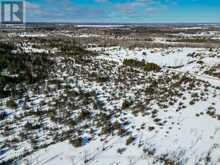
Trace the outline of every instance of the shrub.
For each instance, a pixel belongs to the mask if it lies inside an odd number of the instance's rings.
[[[127,134],[128,134],[127,130],[123,128],[120,128],[118,132],[118,136],[121,136],[122,137],[126,135]]]
[[[194,105],[195,104],[194,100],[192,100],[188,103],[191,105]]]
[[[77,148],[82,146],[82,138],[80,137],[77,138],[70,141],[70,142],[73,146]]]
[[[125,100],[122,105],[122,109],[125,109],[131,106],[132,104],[132,102],[130,102],[126,100]]]
[[[149,72],[150,71],[157,71],[155,72],[160,71],[161,68],[156,64],[152,63],[148,63],[144,65],[144,70]]]
[[[79,116],[80,119],[85,119],[90,117],[91,114],[92,113],[86,110],[82,110]]]
[[[18,106],[17,105],[16,103],[13,99],[9,99],[11,100],[8,100],[6,104],[7,106],[8,107],[14,109]]]
[[[126,152],[126,148],[119,148],[117,151],[117,153],[122,154],[125,150]]]
[[[153,126],[151,126],[147,128],[149,129],[147,130],[151,131],[155,129],[155,127]]]
[[[97,82],[105,82],[109,80],[109,77],[107,76],[102,76],[98,75],[97,78]]]
[[[3,120],[7,117],[7,113],[5,112],[0,112],[0,120]]]
[[[42,126],[42,125],[38,123],[34,124],[27,122],[24,127],[28,130],[36,130],[41,128]]]
[[[136,138],[131,136],[132,137],[129,137],[126,141],[126,145],[130,145]]]
[[[107,134],[111,132],[112,130],[113,129],[109,126],[106,126],[102,128],[101,133],[102,134]]]
[[[216,114],[215,110],[211,110],[209,109],[206,113],[210,116],[215,116],[215,112]]]
[[[143,61],[139,61],[132,59],[126,59],[123,61],[123,65],[134,67],[139,67],[139,68],[144,66],[145,64],[145,62]]]
[[[117,122],[114,122],[112,126],[114,130],[117,130],[121,128],[121,124],[120,123],[116,121]]]
[[[203,63],[204,65],[204,62],[200,60],[201,61],[197,61],[197,63],[202,65]]]
[[[160,69],[161,69],[159,65],[152,63],[145,63],[145,62],[144,60],[140,61],[132,59],[126,59],[123,61],[123,65],[133,67],[139,68],[143,69],[148,72],[151,71],[160,71]]]

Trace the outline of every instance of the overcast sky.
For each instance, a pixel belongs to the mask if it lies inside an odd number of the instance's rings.
[[[26,0],[26,19],[29,23],[30,21],[45,22],[95,22],[100,23],[104,22],[127,23],[146,23],[181,22],[179,23],[188,22],[220,22],[220,0]]]

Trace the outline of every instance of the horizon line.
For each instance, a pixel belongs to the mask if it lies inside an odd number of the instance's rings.
[[[67,22],[55,21],[27,21],[29,22],[25,22],[25,24],[36,23],[54,23],[58,24],[56,23],[65,24],[220,24],[220,22],[71,22],[65,21]]]

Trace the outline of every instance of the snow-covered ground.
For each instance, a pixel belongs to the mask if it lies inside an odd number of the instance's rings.
[[[42,38],[40,37],[46,37],[49,35],[42,33],[32,33],[24,32],[22,33],[21,33],[17,36],[22,37],[31,37],[40,38],[38,37]]]
[[[94,48],[89,50],[100,52],[100,55],[96,58],[100,60],[115,61],[118,65],[122,65],[124,59],[135,59],[141,61],[152,62],[174,72],[183,74],[186,73],[196,77],[205,86],[198,86],[192,93],[185,91],[183,97],[178,97],[173,106],[169,106],[168,108],[162,109],[155,104],[149,104],[150,107],[157,111],[157,118],[163,121],[164,125],[158,126],[151,116],[143,116],[140,114],[134,115],[128,111],[121,115],[125,115],[127,120],[131,123],[128,129],[132,132],[132,136],[136,138],[130,145],[126,145],[127,137],[121,137],[114,135],[104,136],[98,137],[83,147],[75,148],[67,141],[61,142],[40,150],[25,158],[21,162],[22,164],[29,163],[36,165],[42,164],[47,165],[79,165],[83,164],[96,165],[130,165],[163,164],[163,160],[170,160],[177,161],[181,164],[187,165],[200,164],[220,164],[220,103],[220,89],[219,91],[220,84],[218,79],[207,75],[203,74],[204,68],[206,69],[220,63],[219,50],[211,52],[206,49],[196,48],[143,49],[137,48],[133,50],[117,47],[109,48]],[[202,94],[204,90],[207,91],[204,98],[194,104],[189,103],[192,98],[191,94],[197,92]],[[179,104],[184,104],[186,107],[180,111],[177,111]],[[215,112],[216,116],[206,115],[209,110]],[[197,62],[202,60],[204,63],[202,68]],[[199,57],[194,57],[196,53],[200,54]],[[151,132],[148,128],[154,128]]]
[[[188,37],[209,37],[213,39],[217,38],[215,39],[219,38],[220,34],[220,32],[218,31],[203,31],[205,32],[191,33],[184,33],[184,32],[173,34],[169,34],[173,36]]]
[[[115,47],[111,48],[93,48],[89,50],[93,50],[102,51],[104,55],[102,55],[97,58],[101,58],[110,59],[114,61],[121,62],[125,59],[136,59],[140,61],[145,60],[146,62],[150,62],[155,63],[161,66],[181,66],[186,64],[192,61],[193,59],[189,57],[187,57],[187,55],[196,50],[193,48],[183,48],[175,49],[177,48],[171,49],[138,49],[138,48],[133,50],[125,49],[119,47]]]
[[[204,112],[207,107],[207,102],[201,102],[194,106],[186,108],[182,113],[177,113],[173,110],[170,110],[168,114],[162,113],[160,114],[162,118],[171,118],[166,127],[158,128],[152,132],[145,130],[138,131],[133,133],[137,138],[133,144],[129,146],[125,146],[126,139],[117,137],[109,138],[110,140],[105,145],[107,149],[103,150],[103,143],[99,140],[94,141],[79,149],[74,148],[68,141],[62,142],[41,150],[24,159],[24,162],[30,162],[34,164],[57,165],[61,164],[70,165],[75,164],[79,165],[84,164],[84,161],[88,159],[88,164],[95,165],[101,165],[105,164],[109,165],[114,164],[127,165],[132,162],[137,165],[149,164],[153,164],[158,156],[167,154],[168,158],[173,159],[179,159],[184,164],[190,165],[195,164],[202,158],[210,157],[213,161],[208,163],[218,164],[220,160],[220,146],[219,142],[220,134],[220,125],[219,121],[208,116],[196,117],[196,113]],[[138,129],[143,122],[147,125],[154,126],[153,122],[148,118],[139,116],[134,118],[132,115],[128,118]],[[145,153],[138,147],[141,143],[148,149],[155,149],[156,154],[152,157]],[[118,153],[118,149],[125,149],[122,155]],[[219,98],[215,100],[209,98],[208,102],[217,102]],[[205,160],[201,160],[200,164],[205,164]],[[216,107],[220,106],[219,102]],[[161,164],[158,161],[157,164]]]
[[[220,63],[220,54],[219,56],[220,50],[218,50],[211,52],[207,49],[203,48],[170,48],[166,49],[162,48],[148,49],[144,49],[138,48],[130,50],[127,48],[116,47],[112,47],[110,48],[90,48],[89,50],[100,52],[100,55],[96,58],[101,59],[103,59],[115,61],[116,61],[122,64],[124,59],[135,59],[140,61],[145,60],[146,62],[150,62],[155,63],[161,66],[162,67],[178,67],[182,68],[179,70],[186,72],[200,72],[205,69],[200,67],[202,66],[201,65],[196,62],[201,61],[204,63],[202,65],[207,67],[206,68],[206,69],[212,66],[214,66]]]
[[[87,50],[97,52],[97,55],[77,59],[77,56],[63,56],[57,53],[61,51],[57,48],[39,48],[33,42],[19,43],[13,53],[42,54],[46,56],[51,53],[55,56],[49,56],[56,62],[47,67],[51,69],[47,80],[42,81],[37,84],[16,86],[16,88],[25,88],[26,92],[15,99],[16,108],[7,105],[11,97],[1,99],[0,110],[5,112],[0,114],[0,164],[11,160],[20,165],[123,165],[161,165],[165,164],[204,165],[220,165],[220,80],[218,76],[214,77],[207,71],[220,65],[220,49],[179,47],[159,48],[138,48],[130,49],[123,47],[105,47],[91,48]],[[162,68],[158,71],[146,71],[142,68],[137,66],[128,66],[124,63],[124,59],[132,59],[138,61],[144,61],[146,65],[151,62]],[[35,33],[19,34],[19,37],[46,37],[47,34]],[[84,38],[99,37],[97,34],[85,34],[75,36]],[[166,43],[164,38],[158,37],[152,42]],[[74,139],[81,138],[79,147],[75,146]],[[0,74],[5,77],[10,74],[7,69]],[[64,35],[73,37],[72,33],[65,31]],[[198,35],[203,36],[210,33],[202,33]],[[30,72],[34,71],[35,67],[31,67]],[[37,61],[40,65],[43,61]]]

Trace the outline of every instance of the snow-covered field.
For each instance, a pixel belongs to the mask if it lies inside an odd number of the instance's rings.
[[[145,49],[138,48],[131,50],[130,50],[126,48],[116,47],[112,47],[110,48],[91,48],[88,50],[96,51],[100,53],[100,55],[96,58],[101,59],[110,60],[118,62],[122,64],[124,59],[134,59],[140,61],[145,60],[146,62],[150,62],[155,63],[161,66],[162,67],[170,67],[179,68],[178,70],[183,72],[198,73],[202,74],[205,70],[220,63],[220,59],[219,50],[218,50],[211,52],[207,49],[203,48],[173,48],[163,49],[165,48]],[[202,64],[199,64],[198,61],[202,62]]]
[[[102,138],[97,138],[85,146],[79,148],[75,148],[67,141],[52,145],[33,154],[25,158],[23,162],[30,162],[34,164],[56,165],[61,164],[70,165],[75,164],[79,165],[83,164],[100,165],[128,165],[133,164],[137,165],[156,164],[163,164],[162,159],[173,160],[177,160],[181,164],[193,165],[197,163],[202,164],[220,164],[220,123],[219,119],[220,115],[220,84],[218,79],[208,77],[203,74],[204,67],[199,66],[198,61],[203,61],[206,69],[212,66],[220,63],[219,50],[210,53],[207,49],[187,48],[153,49],[145,49],[137,48],[133,50],[117,47],[111,48],[93,48],[92,50],[101,53],[96,59],[101,59],[118,62],[118,65],[122,65],[124,59],[133,59],[156,63],[165,69],[169,67],[174,67],[171,71],[191,74],[198,79],[204,80],[211,84],[208,88],[208,92],[205,98],[192,105],[189,103],[191,99],[190,93],[184,91],[184,97],[177,98],[176,103],[171,107],[163,109],[154,104],[150,104],[151,108],[158,110],[157,117],[163,121],[166,125],[158,126],[151,117],[138,114],[136,116],[129,112],[124,114],[129,122],[131,123],[129,128],[135,138],[131,145],[125,145],[127,137],[109,136],[105,137],[105,141],[101,141]],[[214,118],[206,114],[211,106],[217,115]],[[182,102],[186,106],[183,110],[177,111],[178,105]],[[190,55],[198,53],[202,55],[196,58]],[[196,91],[201,92],[204,87],[197,87]],[[149,131],[149,127],[155,128],[153,131]],[[124,152],[119,153],[120,149]]]

